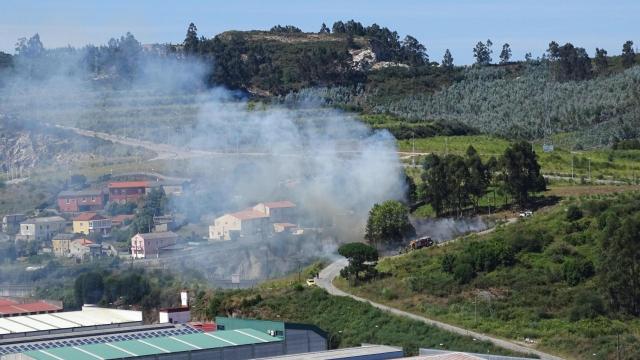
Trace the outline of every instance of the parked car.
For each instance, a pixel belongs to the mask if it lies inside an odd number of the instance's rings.
[[[315,286],[317,285],[315,280],[314,278],[310,278],[306,280],[307,287],[308,286]]]

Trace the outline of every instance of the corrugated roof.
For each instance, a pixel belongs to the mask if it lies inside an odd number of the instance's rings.
[[[109,183],[108,187],[111,188],[132,188],[149,187],[149,182],[147,181],[126,181],[124,182],[113,182]]]
[[[230,214],[229,215],[234,217],[240,220],[248,220],[260,218],[266,218],[269,216],[261,212],[251,209],[247,209],[242,211]]]
[[[338,359],[361,358],[396,358],[402,356],[403,352],[402,348],[383,345],[363,345],[359,347],[346,348],[324,351],[312,352],[301,354],[295,354],[283,355],[272,357],[262,358],[266,360],[298,360],[302,359],[309,360],[323,360]],[[395,355],[395,357],[381,356],[379,355]]]
[[[52,304],[41,301],[41,302],[28,303],[22,304],[12,304],[8,305],[0,306],[0,314],[5,315],[14,315],[27,314],[35,312],[56,311],[62,310],[62,307]]]
[[[0,298],[0,306],[3,306],[15,304],[18,302],[8,299],[6,299]]]
[[[264,203],[265,206],[271,208],[287,208],[296,207],[296,205],[290,201],[285,200],[285,201],[268,202]]]
[[[171,353],[186,352],[200,350],[282,341],[281,337],[273,337],[253,329],[244,329],[240,330],[220,331],[209,333],[196,333],[181,335],[158,337],[136,337],[123,341],[97,342],[89,344],[45,349],[24,352],[23,354],[37,360],[67,360],[102,359],[106,360]]]
[[[71,197],[92,196],[100,196],[103,194],[101,189],[85,189],[81,190],[69,190],[61,191],[58,195],[58,197]]]
[[[172,237],[176,237],[179,235],[171,231],[167,231],[169,232],[160,232],[148,233],[136,234],[148,240],[151,239],[158,239]]]
[[[97,220],[106,219],[105,217],[94,212],[85,212],[87,213],[82,213],[77,216],[72,220],[74,221],[82,221]]]

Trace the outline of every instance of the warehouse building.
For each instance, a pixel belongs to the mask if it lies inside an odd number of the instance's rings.
[[[205,332],[189,325],[169,324],[141,325],[141,322],[114,324],[110,327],[87,329],[74,329],[59,333],[52,329],[44,330],[37,336],[28,336],[0,339],[0,360],[34,360],[118,359],[125,358],[164,359],[240,359],[261,358],[289,354],[325,350],[327,342],[324,333],[315,327],[298,324],[286,324],[282,322],[251,320],[217,317],[215,331]],[[87,318],[92,318],[90,311],[107,316],[107,311],[124,311],[118,310],[93,308],[83,310]],[[80,314],[75,314],[75,321],[81,321]]]
[[[84,306],[81,311],[57,312],[43,313],[45,312],[33,313],[35,315],[25,315],[0,318],[0,341],[7,339],[15,339],[20,338],[27,341],[25,338],[34,337],[45,335],[87,331],[118,327],[137,325],[142,325],[142,313],[138,311],[111,309],[101,308],[90,306]],[[59,307],[55,307],[55,311],[59,311],[63,308]],[[29,305],[27,304],[22,304],[18,306]]]
[[[533,358],[528,358],[507,356],[461,352],[457,352],[448,350],[432,349],[419,349],[419,356],[408,358],[414,360],[528,360]]]
[[[45,301],[21,300],[4,298],[0,298],[0,319],[8,317],[16,317],[22,315],[31,315],[51,313],[62,311],[62,303],[57,301]],[[2,333],[2,328],[0,328],[0,336]]]
[[[300,355],[290,355],[278,356],[265,359],[266,360],[297,360],[301,359],[310,360],[330,360],[347,359],[370,360],[375,360],[398,359],[403,357],[404,353],[402,348],[383,345],[364,344],[359,347],[346,348],[324,351],[305,353],[302,358]]]

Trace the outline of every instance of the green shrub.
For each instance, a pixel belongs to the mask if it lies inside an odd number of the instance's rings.
[[[398,298],[398,296],[394,291],[390,289],[385,287],[386,288],[383,288],[381,293],[382,297],[386,300],[394,300]]]
[[[441,267],[442,271],[448,273],[452,273],[453,271],[456,258],[456,256],[452,254],[447,253],[442,257],[441,262]]]
[[[567,220],[571,221],[575,221],[581,219],[583,215],[583,214],[579,207],[575,205],[570,205],[567,209],[566,216]]]
[[[467,263],[460,263],[455,266],[453,273],[454,278],[458,281],[459,284],[466,284],[470,282],[474,278],[476,274],[471,264]]]
[[[574,286],[589,278],[595,274],[593,263],[587,259],[583,258],[577,258],[573,257],[571,258],[567,258],[563,264],[563,275],[566,281],[570,286]]]
[[[605,314],[605,307],[602,298],[593,290],[589,290],[585,291],[582,291],[576,295],[573,305],[570,311],[570,321],[576,321],[587,318],[593,318]]]

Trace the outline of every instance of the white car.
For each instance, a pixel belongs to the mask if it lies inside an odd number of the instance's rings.
[[[529,217],[533,215],[533,212],[529,210],[524,211],[519,213],[519,217],[524,218]]]

